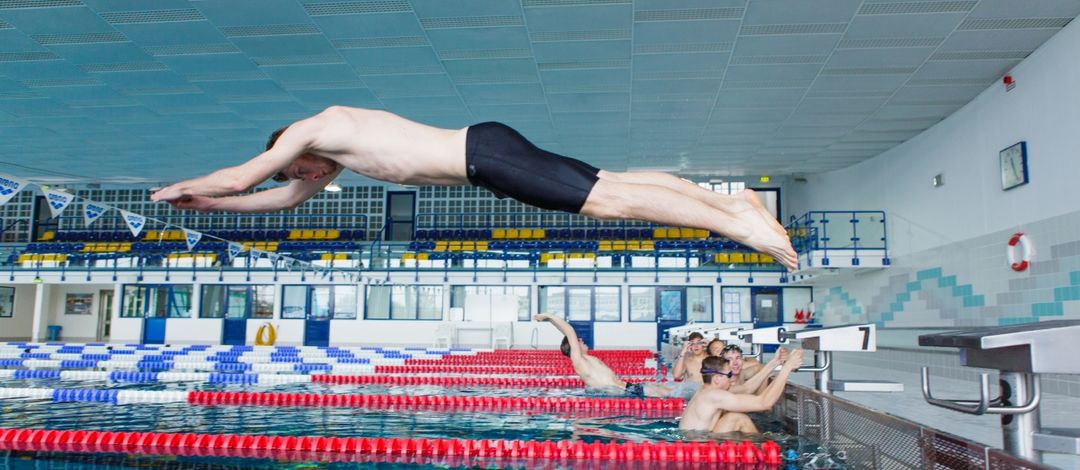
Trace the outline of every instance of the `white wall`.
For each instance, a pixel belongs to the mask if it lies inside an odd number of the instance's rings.
[[[1080,186],[1075,183],[1080,171],[1080,64],[1075,55],[1080,46],[1080,22],[1073,21],[1011,71],[1018,85],[1008,93],[999,80],[953,115],[901,145],[858,165],[826,174],[808,176],[808,183],[789,183],[785,188],[785,206],[792,215],[812,210],[886,210],[890,250],[895,257],[1002,230],[1022,229],[1024,224],[1076,211]],[[1001,190],[998,151],[1022,140],[1028,143],[1030,183],[1005,192]],[[943,172],[945,185],[937,189],[930,185],[931,177]]]
[[[222,319],[204,319],[195,317],[193,318],[166,318],[165,337],[165,342],[171,344],[221,344],[223,324]]]
[[[113,285],[109,284],[95,285],[58,285],[54,284],[49,286],[48,301],[45,312],[48,325],[58,325],[62,326],[61,337],[64,341],[92,341],[96,339],[99,318],[98,311],[100,303],[100,290],[113,290]],[[65,314],[67,294],[92,294],[93,298],[90,308],[90,315],[69,315]]]
[[[120,318],[114,314],[111,327],[111,333],[109,341],[113,343],[141,343],[144,318]],[[207,337],[204,342],[209,343],[211,340]]]
[[[15,287],[14,308],[11,317],[0,317],[0,340],[7,340],[22,341],[29,340],[31,336],[36,284],[3,284],[4,287]]]

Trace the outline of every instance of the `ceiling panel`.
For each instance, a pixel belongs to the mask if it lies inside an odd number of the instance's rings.
[[[336,104],[387,110],[436,126],[461,127],[489,119],[508,123],[542,146],[616,170],[632,167],[663,168],[698,175],[807,173],[842,168],[878,154],[930,127],[973,99],[1080,14],[1080,1],[944,0],[906,2],[843,0],[181,0],[73,0],[69,2],[0,2],[0,150],[16,152],[29,144],[57,165],[25,171],[57,180],[162,182],[203,174],[225,162],[240,162],[263,145],[267,132]]]

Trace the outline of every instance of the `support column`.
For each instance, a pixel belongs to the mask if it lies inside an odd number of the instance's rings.
[[[1003,447],[1006,452],[1031,461],[1042,463],[1042,452],[1034,449],[1034,433],[1040,429],[1040,411],[1037,407],[1035,410],[1021,414],[1005,414],[1001,416],[1003,432]],[[1036,374],[1000,371],[999,382],[1006,406],[1020,406],[1030,401],[1033,381],[1040,380]]]
[[[49,286],[44,283],[37,283],[35,286],[35,296],[33,314],[31,338],[31,342],[39,342],[44,340],[44,334],[48,320]]]

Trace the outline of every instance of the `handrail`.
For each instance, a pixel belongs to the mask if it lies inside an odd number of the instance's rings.
[[[988,373],[980,373],[979,400],[955,400],[934,398],[930,392],[929,375],[929,367],[922,367],[922,389],[923,397],[929,404],[969,414],[979,415],[986,414],[1023,414],[1035,410],[1041,402],[1041,388],[1038,380],[1033,379],[1025,382],[1030,382],[1030,394],[1026,404],[1014,406],[999,406],[1004,400],[999,396],[993,400],[989,399],[989,382]]]

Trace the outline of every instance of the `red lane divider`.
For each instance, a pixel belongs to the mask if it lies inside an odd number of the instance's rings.
[[[463,386],[487,386],[509,388],[580,388],[585,386],[583,380],[576,378],[529,378],[511,377],[507,378],[495,377],[441,377],[395,376],[370,376],[315,374],[310,377],[313,382],[336,384],[381,385],[411,386],[416,385]],[[630,379],[625,381],[632,383],[637,383],[642,381]]]
[[[556,376],[560,375],[571,376],[577,375],[572,367],[556,367],[530,368],[511,366],[482,366],[450,365],[376,365],[374,373],[449,373],[472,374],[516,374],[525,375]],[[628,375],[651,376],[655,375],[655,369],[648,369],[640,367],[634,368],[611,368],[618,375]]]
[[[546,358],[532,359],[492,358],[479,358],[467,356],[446,356],[441,359],[406,359],[404,365],[488,365],[534,367],[567,367],[571,365],[571,361],[565,358],[561,359],[550,359]],[[644,360],[609,360],[604,362],[610,367],[644,367]]]
[[[200,405],[251,405],[276,406],[370,407],[383,408],[418,407],[496,410],[565,411],[601,411],[648,412],[652,415],[676,416],[682,411],[684,404],[683,399],[659,398],[642,399],[632,398],[533,397],[453,396],[349,395],[304,394],[292,393],[211,392],[194,391],[188,393],[188,403]]]
[[[28,429],[0,429],[0,448],[5,450],[140,454],[226,457],[269,458],[289,460],[321,454],[333,458],[335,453],[356,456],[379,455],[537,459],[575,459],[704,463],[760,463],[780,465],[780,446],[768,440],[759,447],[749,442],[669,442],[649,443],[620,442],[544,441],[386,438],[359,438],[191,434]]]

